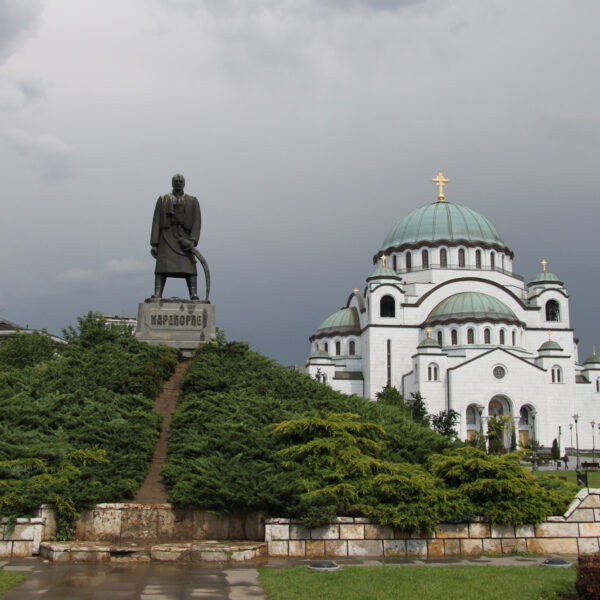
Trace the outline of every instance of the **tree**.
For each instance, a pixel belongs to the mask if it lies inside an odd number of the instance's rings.
[[[557,440],[555,437],[552,444],[551,455],[553,460],[558,460],[561,458],[560,453],[560,451]]]
[[[504,433],[506,425],[505,419],[501,416],[493,416],[488,419],[488,448],[489,454],[499,455],[505,453],[506,449],[504,443]]]
[[[34,332],[28,333],[15,333],[0,343],[0,364],[6,365],[17,368],[22,368],[50,360],[59,352],[58,348],[50,336],[45,331],[39,332]]]
[[[413,421],[417,423],[426,427],[430,427],[429,415],[428,417],[427,408],[424,399],[419,391],[411,393],[411,414]]]
[[[395,406],[403,409],[407,414],[409,410],[407,405],[402,395],[396,388],[389,384],[380,390],[382,391],[376,393],[376,398],[379,403],[389,405]]]
[[[458,433],[456,429],[456,424],[459,417],[459,413],[452,409],[441,411],[436,415],[431,415],[430,419],[432,428],[440,434],[449,437],[457,437]]]

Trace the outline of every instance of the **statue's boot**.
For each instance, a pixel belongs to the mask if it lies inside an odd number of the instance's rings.
[[[162,298],[162,296],[166,281],[166,276],[161,274],[155,274],[155,291],[151,298]]]
[[[195,301],[199,300],[197,293],[197,276],[187,276],[186,280],[189,292],[190,300]]]

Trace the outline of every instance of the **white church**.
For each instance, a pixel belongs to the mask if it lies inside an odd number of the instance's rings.
[[[445,200],[443,186],[447,181],[440,172],[434,181],[439,187],[438,201],[410,212],[391,229],[373,260],[376,266],[362,292],[355,288],[345,307],[326,318],[310,338],[311,350],[306,372],[337,390],[373,399],[388,384],[396,387],[407,400],[413,392],[420,392],[431,414],[450,409],[459,412],[458,432],[461,439],[468,439],[476,432],[486,432],[486,418],[503,414],[513,419],[517,440],[523,443],[533,439],[548,447],[560,435],[560,448],[575,447],[578,435],[580,448],[593,448],[592,432],[600,442],[600,358],[594,353],[580,365],[576,340],[569,319],[569,296],[563,282],[546,268],[546,260],[542,261],[543,270],[527,282],[512,270],[514,254],[488,219],[471,209]]]

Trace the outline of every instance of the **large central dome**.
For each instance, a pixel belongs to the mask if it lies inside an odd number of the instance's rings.
[[[454,203],[438,201],[432,204],[416,209],[398,221],[388,234],[385,239],[380,252],[393,251],[400,251],[405,248],[422,246],[431,243],[448,243],[453,246],[462,243],[481,245],[485,247],[494,247],[512,254],[495,228],[489,220],[472,209]]]

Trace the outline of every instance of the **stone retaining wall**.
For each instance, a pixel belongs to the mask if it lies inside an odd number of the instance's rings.
[[[28,557],[39,553],[42,540],[49,539],[57,533],[53,509],[47,505],[43,505],[38,509],[36,517],[28,518],[18,518],[14,524],[5,519],[0,520],[0,558]]]
[[[335,522],[316,528],[305,528],[300,522],[288,519],[267,519],[265,526],[265,536],[270,556],[297,557],[409,557],[413,556],[430,559],[436,559],[460,555],[473,556],[485,553],[504,554],[519,552],[571,555],[597,553],[600,548],[600,489],[586,489],[580,491],[563,516],[553,517],[538,525],[508,526],[496,526],[483,522],[456,524],[441,524],[430,537],[408,534],[390,526],[379,525],[365,518],[338,517]]]

